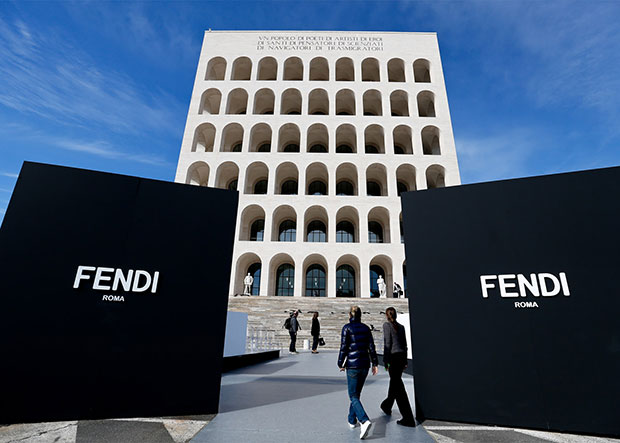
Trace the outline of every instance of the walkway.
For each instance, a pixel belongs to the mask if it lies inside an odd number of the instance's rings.
[[[337,356],[336,352],[322,352],[315,355],[306,352],[295,355],[285,354],[278,360],[225,374],[222,381],[220,412],[191,442],[219,442],[223,441],[252,442],[350,442],[359,441],[359,427],[352,431],[347,424],[348,400],[345,374],[339,371],[336,364]],[[392,417],[385,416],[378,407],[387,392],[389,377],[382,367],[377,377],[369,375],[362,396],[362,402],[374,425],[372,433],[368,440],[396,442],[430,442],[434,441],[422,427],[406,428],[396,424],[396,420],[401,418],[396,409]],[[412,398],[412,378],[407,376],[406,384]]]

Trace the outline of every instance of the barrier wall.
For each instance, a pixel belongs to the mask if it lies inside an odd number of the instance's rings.
[[[0,346],[2,350],[0,422],[5,423],[122,417],[182,415],[216,413],[218,408],[229,280],[238,195],[233,192],[34,163],[24,163],[0,230]]]
[[[412,333],[415,386],[419,411],[425,418],[618,436],[620,432],[620,338],[618,273],[620,268],[620,167],[407,193],[402,197]]]

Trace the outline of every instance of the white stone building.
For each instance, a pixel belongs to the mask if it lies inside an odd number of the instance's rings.
[[[252,295],[337,296],[369,297],[377,294],[377,275],[384,276],[390,296],[393,282],[406,287],[405,255],[401,237],[400,192],[461,184],[436,33],[321,32],[297,31],[206,31],[193,89],[176,175],[176,182],[239,190],[239,208],[229,294],[243,293],[243,280],[249,271],[254,277]],[[200,227],[192,227],[192,235],[200,235]]]

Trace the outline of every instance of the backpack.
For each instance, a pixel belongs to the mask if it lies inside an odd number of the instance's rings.
[[[291,317],[288,317],[285,321],[283,327],[286,329],[290,329],[291,327]]]

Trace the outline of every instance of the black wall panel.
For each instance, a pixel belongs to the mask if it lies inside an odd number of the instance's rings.
[[[405,193],[402,198],[410,305],[415,386],[419,411],[427,418],[620,436],[620,167],[598,170]],[[532,274],[551,273],[560,281],[560,272],[565,274],[570,295],[536,296],[526,289],[521,296],[518,288],[508,287],[503,297],[499,290],[499,279],[486,279],[493,287],[484,298],[480,275],[523,275],[530,278]],[[519,283],[516,278],[503,278],[504,283]],[[548,278],[544,283],[549,291],[555,286]]]
[[[216,413],[218,406],[229,280],[238,196],[233,192],[34,163],[24,163],[0,231],[0,346],[2,350],[0,412],[1,423],[119,417]],[[95,271],[74,290],[76,272],[79,265],[120,269],[127,275],[129,270],[145,270],[153,279],[156,271],[160,273],[156,291],[134,292],[118,287],[116,291],[93,290]],[[123,297],[124,301],[106,301],[104,295]]]

